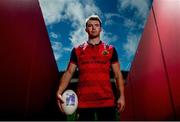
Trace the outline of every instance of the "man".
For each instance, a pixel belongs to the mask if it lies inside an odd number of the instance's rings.
[[[57,92],[57,98],[58,104],[62,111],[61,105],[63,102],[61,95],[68,85],[77,67],[79,71],[79,80],[77,90],[77,94],[79,102],[78,107],[79,120],[93,120],[95,117],[95,112],[98,120],[115,120],[115,116],[116,104],[119,112],[124,111],[125,106],[124,87],[124,83],[122,75],[120,69],[120,65],[119,65],[117,52],[113,46],[105,44],[104,42],[100,40],[100,34],[102,30],[102,23],[100,19],[97,15],[92,15],[86,19],[86,26],[85,30],[88,35],[88,41],[82,44],[77,47],[73,48],[71,55],[70,62],[66,71],[61,78],[59,88]],[[116,83],[120,96],[116,103],[113,93],[112,87],[110,81],[110,69],[112,68],[116,82]]]

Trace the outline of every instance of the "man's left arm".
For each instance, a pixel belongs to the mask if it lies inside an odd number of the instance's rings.
[[[120,66],[118,62],[112,64],[112,69],[114,73],[114,77],[116,81],[116,85],[120,93],[119,92],[120,95],[117,102],[117,105],[119,112],[123,112],[125,108],[125,103],[124,88],[124,80],[122,74],[120,70]]]

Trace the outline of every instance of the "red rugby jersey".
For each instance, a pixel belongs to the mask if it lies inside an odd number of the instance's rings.
[[[115,106],[115,99],[113,94],[112,87],[110,81],[110,72],[111,64],[113,63],[117,63],[118,61],[118,56],[116,51],[114,47],[110,45],[105,44],[104,42],[100,41],[100,43],[95,45],[89,44],[91,43],[86,42],[81,45],[72,49],[70,63],[73,63],[77,65],[79,70],[79,81],[77,90],[77,94],[79,102],[78,106],[79,108],[83,108],[102,107]]]

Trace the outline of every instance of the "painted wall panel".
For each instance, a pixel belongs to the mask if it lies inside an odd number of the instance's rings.
[[[180,76],[179,78],[180,70],[180,54],[179,56],[180,48],[180,42],[179,38],[180,30],[180,17],[178,12],[180,11],[180,1],[176,0],[175,1],[169,0],[165,0],[167,1],[160,1],[162,2],[156,1],[155,2],[154,6],[156,21],[157,19],[157,26],[159,30],[160,38],[162,44],[162,48],[164,55],[165,61],[165,65],[167,69],[169,84],[170,89],[172,93],[172,97],[173,101],[172,101],[174,105],[176,116],[177,119],[180,119],[180,89],[179,91],[180,83]]]
[[[179,108],[180,100],[180,96],[179,85],[180,78],[178,75],[180,70],[179,65],[180,58],[178,54],[179,50],[179,30],[180,26],[179,21],[180,15],[179,17],[178,11],[180,8],[180,2],[177,0],[158,0],[153,2],[153,8],[151,9],[149,17],[146,25],[141,39],[134,59],[132,65],[130,72],[128,76],[128,80],[129,84],[127,84],[126,88],[131,88],[132,92],[131,96],[125,96],[127,97],[126,101],[132,100],[132,104],[129,109],[122,113],[122,120],[129,120],[130,117],[132,121],[133,120],[179,120],[180,112]],[[128,117],[129,113],[133,113],[133,116],[129,116]],[[128,98],[132,97],[132,99]]]
[[[0,120],[34,120],[41,119],[39,120],[58,119],[63,119],[61,115],[59,115],[55,101],[55,93],[57,84],[59,79],[57,66],[55,61],[46,29],[41,11],[39,5],[38,0],[0,0],[0,17],[1,15],[0,24],[0,39],[1,43],[0,48],[0,94],[1,98],[0,103]]]

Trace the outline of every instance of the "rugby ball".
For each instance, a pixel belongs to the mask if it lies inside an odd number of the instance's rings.
[[[76,93],[72,90],[67,90],[62,94],[62,98],[64,102],[62,105],[62,108],[64,112],[66,115],[70,115],[74,113],[76,111],[78,104],[78,99]]]

